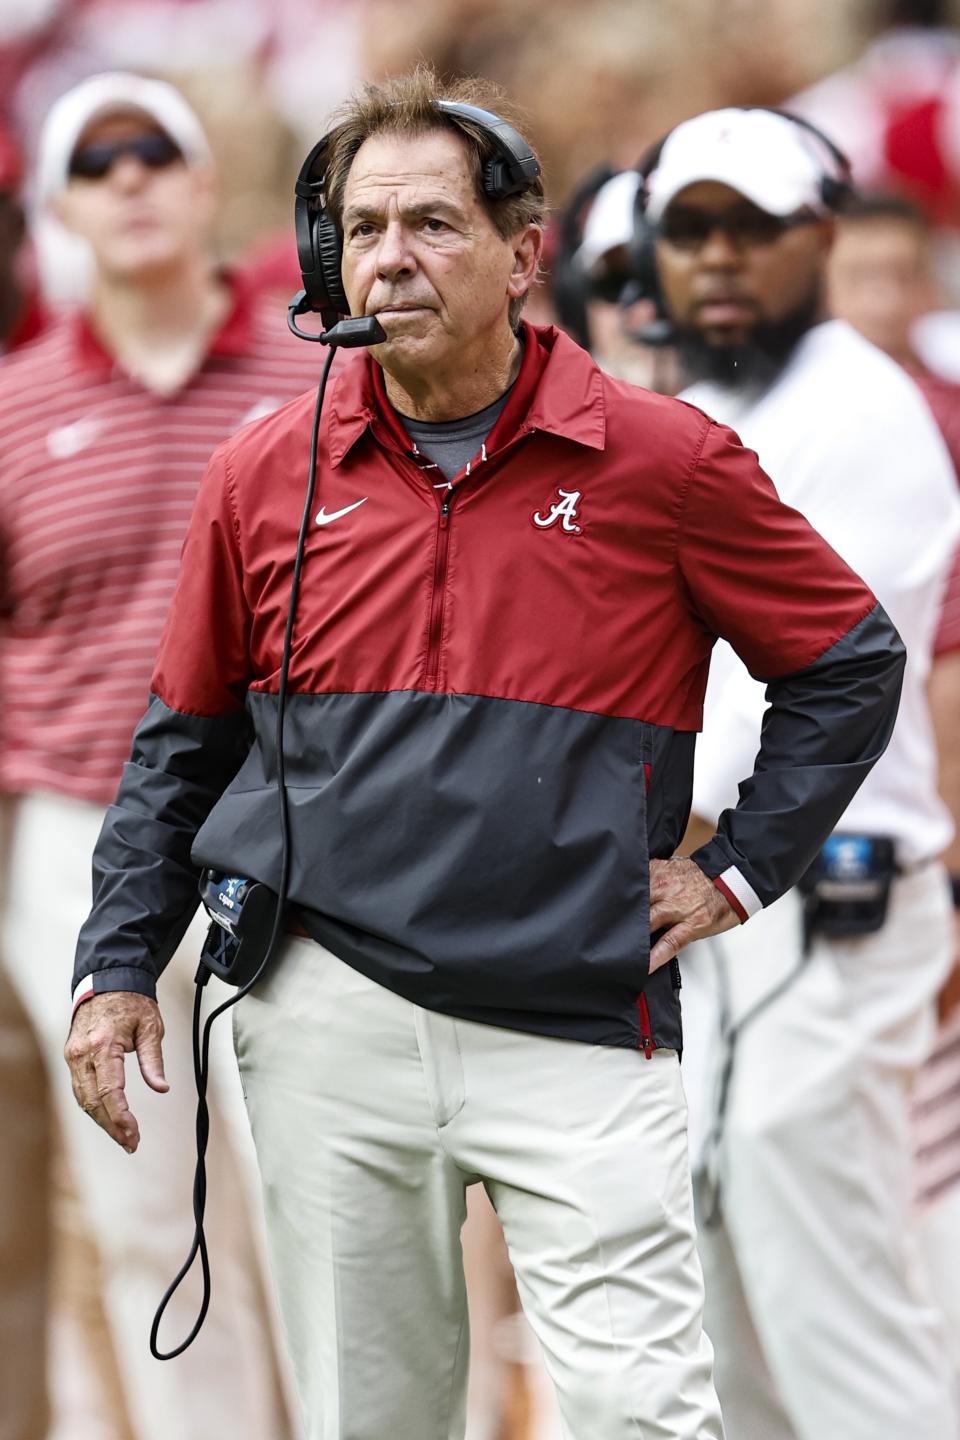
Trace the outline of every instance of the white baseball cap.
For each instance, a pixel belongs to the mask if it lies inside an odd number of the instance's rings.
[[[70,160],[83,133],[93,120],[118,111],[135,110],[147,115],[179,148],[189,165],[207,165],[213,163],[210,147],[200,122],[192,108],[175,88],[165,82],[128,72],[108,72],[88,78],[59,98],[48,113],[40,134],[36,171],[36,197],[40,206],[46,206],[68,183]]]
[[[836,162],[816,136],[785,116],[761,109],[726,108],[707,112],[678,125],[665,141],[656,168],[647,180],[645,214],[652,224],[658,221],[674,198],[686,187],[700,181],[716,181],[731,187],[770,215],[785,216],[807,207],[824,214],[828,211],[821,192],[824,175],[840,179]]]
[[[581,243],[575,254],[575,261],[588,275],[600,259],[610,251],[628,243],[632,237],[634,226],[634,206],[641,178],[634,169],[616,174],[603,184],[597,192],[584,225]]]

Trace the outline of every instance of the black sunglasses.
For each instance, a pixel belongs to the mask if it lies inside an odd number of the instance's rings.
[[[590,298],[614,305],[619,303],[626,288],[630,283],[632,277],[626,272],[619,273],[609,272],[588,279],[588,294]]]
[[[124,155],[133,155],[148,169],[161,169],[183,159],[183,153],[173,140],[163,133],[151,133],[126,139],[93,143],[82,147],[75,151],[70,161],[69,172],[71,177],[90,179],[101,179],[107,175],[117,160]]]
[[[810,211],[800,211],[785,217],[776,216],[756,208],[734,209],[723,212],[680,207],[667,211],[656,228],[657,236],[680,251],[697,252],[716,230],[720,230],[736,249],[772,245],[788,230],[800,225],[816,223],[822,218]]]

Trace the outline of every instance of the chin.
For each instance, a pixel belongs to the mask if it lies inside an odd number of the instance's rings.
[[[433,365],[443,360],[446,355],[446,347],[437,343],[437,338],[434,334],[407,330],[393,334],[388,333],[387,340],[375,348],[376,353],[391,359],[414,362],[424,365]]]
[[[103,266],[118,278],[130,280],[147,280],[155,276],[159,277],[177,266],[183,257],[179,250],[165,241],[154,240],[146,241],[139,240],[118,245],[114,252],[103,257]]]

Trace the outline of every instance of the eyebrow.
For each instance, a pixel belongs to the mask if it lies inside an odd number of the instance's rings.
[[[408,204],[401,202],[400,207],[401,216],[405,219],[418,219],[430,216],[444,217],[463,222],[466,217],[464,211],[458,206],[447,201],[437,199]],[[383,206],[361,204],[350,204],[343,212],[343,224],[377,220],[383,216]]]

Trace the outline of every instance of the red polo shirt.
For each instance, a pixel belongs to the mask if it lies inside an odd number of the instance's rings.
[[[200,478],[214,448],[240,426],[270,411],[311,386],[320,372],[317,351],[288,335],[279,307],[258,302],[234,282],[234,305],[197,372],[174,394],[158,395],[122,371],[80,315],[69,317],[0,369],[0,790],[19,793],[40,788],[104,803],[113,796],[137,720],[146,705],[151,671],[179,564],[180,551]]]

